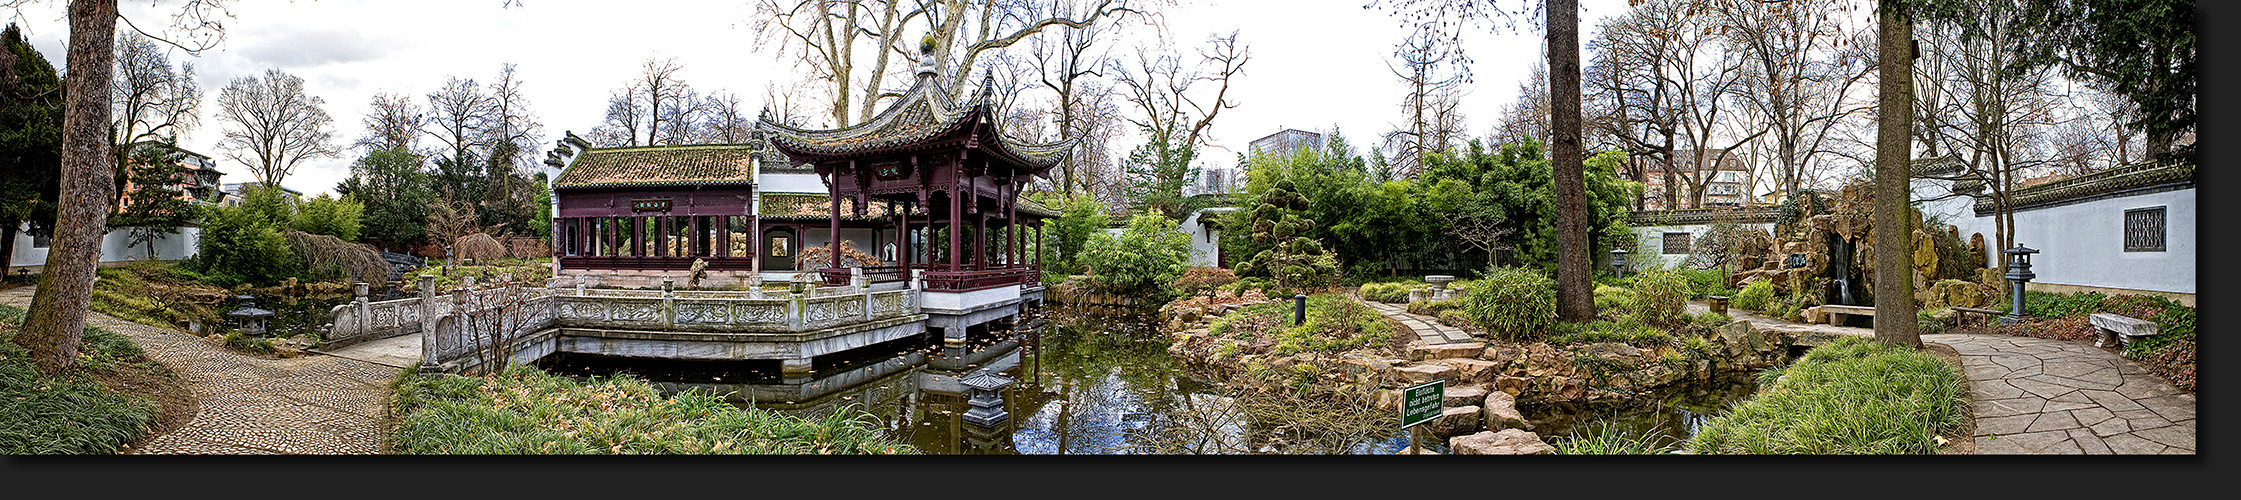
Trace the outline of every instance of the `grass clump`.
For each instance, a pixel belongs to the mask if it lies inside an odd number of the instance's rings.
[[[1790,367],[1763,373],[1769,380],[1754,397],[1730,408],[1705,423],[1688,444],[1688,449],[1699,454],[1926,454],[1937,451],[1936,436],[1955,432],[1967,420],[1970,410],[1958,371],[1927,352],[1890,346],[1866,339],[1846,338],[1813,350]]]
[[[1555,448],[1557,454],[1568,455],[1651,455],[1670,454],[1679,450],[1681,444],[1671,438],[1645,430],[1630,431],[1606,422],[1588,426],[1585,434],[1575,429],[1569,436],[1552,440],[1551,446]]]
[[[1521,341],[1540,336],[1555,319],[1555,281],[1538,270],[1516,267],[1498,267],[1487,270],[1484,278],[1460,287],[1462,306],[1465,316],[1490,332],[1508,340]]]
[[[392,402],[397,419],[391,437],[395,453],[408,454],[916,454],[916,448],[887,437],[859,411],[840,411],[817,420],[791,417],[756,409],[740,409],[715,396],[693,392],[664,397],[644,381],[623,377],[580,382],[521,365],[495,375],[480,377],[408,374],[399,381]]]
[[[1774,287],[1770,280],[1759,279],[1748,283],[1734,296],[1733,305],[1738,308],[1755,311],[1765,311],[1768,304],[1774,295]]]
[[[1642,274],[1637,280],[1633,288],[1633,313],[1647,322],[1664,325],[1679,324],[1683,318],[1685,304],[1691,292],[1689,277],[1680,271],[1662,270]]]
[[[111,454],[142,436],[152,427],[161,410],[154,401],[112,390],[101,377],[130,369],[165,376],[169,373],[145,355],[132,340],[100,328],[86,327],[77,365],[53,375],[42,375],[32,362],[29,351],[13,342],[24,311],[0,304],[0,454],[15,455],[44,454]]]
[[[1553,345],[1564,345],[1606,342],[1619,342],[1643,347],[1663,345],[1672,341],[1674,337],[1666,330],[1633,319],[1618,321],[1599,320],[1577,325],[1565,323],[1555,325],[1555,332],[1547,338],[1547,342]]]

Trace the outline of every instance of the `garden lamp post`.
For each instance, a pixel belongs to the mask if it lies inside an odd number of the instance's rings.
[[[261,336],[267,333],[267,320],[277,314],[273,311],[257,308],[252,295],[242,295],[236,298],[240,301],[240,307],[226,314],[235,319],[235,323],[243,334],[254,336]]]
[[[1305,303],[1307,296],[1303,294],[1295,294],[1295,326],[1304,324],[1305,310]]]
[[[1617,278],[1623,278],[1623,273],[1627,265],[1627,257],[1628,251],[1623,248],[1611,250],[1612,258],[1612,266]]]
[[[2025,290],[2027,283],[2036,276],[2031,270],[2030,255],[2035,254],[2038,250],[2018,244],[2013,248],[2001,251],[2011,257],[2005,277],[2012,282],[2011,309],[2008,315],[2001,319],[2001,325],[2010,325],[2021,321],[2024,315]]]

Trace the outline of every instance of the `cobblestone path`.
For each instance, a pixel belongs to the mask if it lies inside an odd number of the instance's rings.
[[[168,365],[190,388],[200,405],[192,420],[173,432],[155,437],[131,454],[378,454],[390,381],[400,374],[397,368],[343,358],[320,355],[280,359],[264,359],[234,353],[186,332],[147,326],[88,311],[87,323],[132,338],[148,355]],[[30,303],[33,287],[0,290],[0,302],[23,309]]]
[[[2083,343],[2013,336],[1977,334],[1924,334],[1921,339],[1953,347],[1962,357],[1964,370],[1971,383],[1977,454],[2194,454],[2196,449],[2196,399],[2118,355]]]

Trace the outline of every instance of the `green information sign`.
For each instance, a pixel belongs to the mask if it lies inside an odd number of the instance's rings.
[[[1442,380],[1433,380],[1425,383],[1405,388],[1403,392],[1402,412],[1404,428],[1430,421],[1438,417],[1443,412],[1444,384]]]

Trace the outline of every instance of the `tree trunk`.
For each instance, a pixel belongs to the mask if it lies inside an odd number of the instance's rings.
[[[0,225],[0,278],[13,272],[13,265],[12,258],[15,247],[15,238],[19,231],[19,227],[23,224],[20,220]]]
[[[1879,67],[1880,77],[1873,227],[1875,242],[1875,338],[1887,344],[1910,347],[1920,347],[1912,285],[1912,232],[1908,215],[1909,205],[1908,158],[1910,154],[1912,46],[1912,25],[1896,0],[1882,0],[1879,10]]]
[[[34,363],[42,373],[52,374],[71,366],[78,354],[107,215],[114,173],[107,142],[114,55],[113,49],[117,13],[115,0],[73,0],[68,7],[71,28],[68,59],[62,168],[57,223],[45,270],[15,341],[29,350]]]
[[[1557,313],[1562,321],[1585,322],[1594,318],[1595,312],[1592,300],[1587,219],[1582,158],[1580,96],[1581,78],[1578,41],[1578,0],[1549,0],[1546,5],[1547,15],[1552,137],[1550,155],[1553,188],[1557,198],[1558,226]]]

